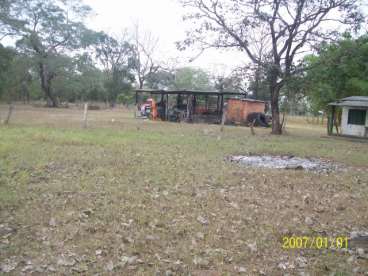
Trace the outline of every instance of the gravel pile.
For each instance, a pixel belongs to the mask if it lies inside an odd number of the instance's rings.
[[[321,172],[327,172],[334,171],[338,169],[338,165],[331,162],[319,159],[300,158],[293,156],[282,156],[260,155],[239,155],[235,156],[231,156],[230,161],[246,165],[246,166],[266,168],[275,169],[286,169],[303,170]]]

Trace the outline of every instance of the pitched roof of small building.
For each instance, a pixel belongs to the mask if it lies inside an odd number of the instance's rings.
[[[261,103],[265,103],[265,101],[258,100],[250,98],[233,98],[235,97],[228,99],[230,100],[235,100],[249,102]]]
[[[152,89],[136,89],[135,92],[137,93],[141,93],[160,94],[168,95],[173,94],[177,95],[179,94],[190,95],[188,94],[197,95],[204,95],[221,96],[225,95],[232,96],[240,96],[245,97],[246,95],[245,93],[235,92],[230,92],[210,91],[206,91],[188,90],[182,89],[184,90],[172,90]]]
[[[342,99],[335,102],[330,103],[327,105],[334,106],[341,106],[360,107],[368,107],[368,96],[350,96],[352,97],[347,97]]]

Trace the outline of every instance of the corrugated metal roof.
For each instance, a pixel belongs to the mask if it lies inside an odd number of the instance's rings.
[[[347,97],[340,100],[342,101],[364,101],[368,102],[368,96],[350,96],[352,97]]]
[[[368,107],[368,96],[350,96],[352,97],[347,97],[335,102],[330,103],[327,105],[334,106],[343,106],[362,107]]]
[[[246,95],[247,94],[236,92],[230,92],[210,91],[206,91],[186,90],[166,90],[146,89],[136,89],[135,92],[137,93],[141,93],[160,94],[175,94],[175,95],[179,94],[190,95],[188,94],[199,95],[221,95],[219,96],[225,95],[232,96],[236,95],[237,96],[241,96],[245,97]]]
[[[236,100],[243,101],[252,102],[265,103],[265,101],[258,100],[249,98],[235,98],[233,97],[228,100]]]
[[[334,106],[343,106],[360,107],[367,107],[368,109],[368,100],[367,102],[361,101],[344,101],[340,102],[336,102],[330,103],[327,105]]]

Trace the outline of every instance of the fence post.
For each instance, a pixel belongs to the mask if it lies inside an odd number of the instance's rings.
[[[251,134],[254,136],[255,135],[254,126],[254,125],[256,121],[256,119],[255,119],[251,122],[250,126],[251,130]]]
[[[13,104],[9,104],[9,107],[7,115],[5,121],[4,119],[4,123],[5,125],[9,124],[9,123],[12,113],[14,107]]]
[[[227,111],[227,108],[223,108],[223,110],[221,122],[221,131],[222,133],[224,129],[224,125],[226,120]]]
[[[87,123],[88,107],[88,103],[86,103],[84,104],[84,108],[83,123],[83,128],[87,128]]]

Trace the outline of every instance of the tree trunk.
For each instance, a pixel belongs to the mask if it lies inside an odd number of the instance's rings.
[[[144,83],[144,79],[140,77],[138,78],[139,80],[139,89],[143,89]]]
[[[255,72],[255,87],[253,92],[253,96],[255,100],[256,99],[259,100],[260,80],[260,66],[258,65]]]
[[[22,81],[21,86],[22,95],[23,103],[25,104],[29,104],[30,95],[29,94],[29,90],[27,85],[28,84],[24,82],[26,81]]]
[[[274,77],[271,82],[270,88],[271,100],[272,124],[272,134],[281,135],[282,133],[282,125],[280,122],[279,103],[279,99],[280,87],[277,83],[277,79],[278,78]]]
[[[41,86],[42,89],[45,94],[47,101],[47,106],[50,107],[58,107],[58,102],[57,98],[53,95],[52,91],[51,82],[52,80],[55,76],[55,74],[50,72],[45,64],[41,62],[39,65],[40,72]]]

